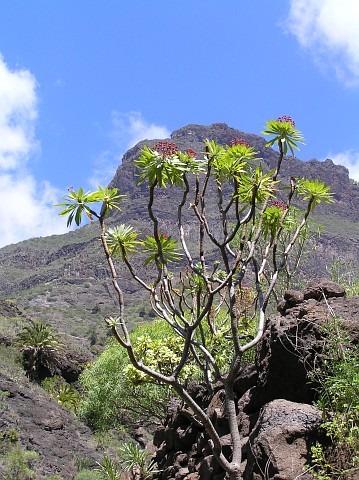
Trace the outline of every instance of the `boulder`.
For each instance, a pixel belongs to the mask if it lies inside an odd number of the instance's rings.
[[[243,480],[260,480],[264,478],[268,480],[292,480],[298,478],[305,480],[312,479],[312,475],[304,472],[308,465],[310,447],[318,436],[321,420],[321,411],[313,406],[278,399],[267,404],[262,409],[257,422],[248,440],[247,462]]]
[[[285,292],[283,301],[279,306],[280,315],[269,317],[266,324],[263,337],[257,346],[256,363],[258,382],[252,389],[243,407],[246,412],[256,412],[265,404],[275,399],[280,398],[295,402],[312,403],[316,393],[316,385],[309,381],[308,374],[315,364],[321,361],[323,342],[326,338],[322,328],[337,320],[346,329],[353,343],[359,343],[359,298],[346,298],[344,289],[333,281],[317,280],[311,282],[303,292],[299,292],[291,290]]]

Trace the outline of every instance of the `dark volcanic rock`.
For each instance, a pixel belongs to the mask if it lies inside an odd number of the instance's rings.
[[[19,317],[24,316],[23,314],[16,304],[10,300],[0,300],[0,315],[2,315],[8,317]]]
[[[271,402],[264,406],[262,410],[256,425],[249,438],[248,458],[246,468],[243,476],[244,480],[260,480],[264,478],[270,480],[274,479],[291,480],[298,478],[305,480],[312,479],[312,475],[304,473],[304,467],[308,460],[308,453],[315,437],[317,438],[322,418],[320,410],[312,406],[279,399]]]
[[[257,348],[257,359],[258,383],[252,390],[245,410],[249,412],[258,411],[261,406],[275,399],[280,398],[296,402],[310,403],[314,400],[315,392],[314,385],[309,382],[308,373],[321,355],[323,335],[323,327],[336,318],[348,331],[354,344],[359,342],[359,298],[346,299],[344,288],[334,282],[323,280],[317,280],[311,282],[303,292],[287,291],[284,296],[284,300],[279,307],[280,315],[268,319],[264,334]]]
[[[60,350],[58,354],[57,367],[56,373],[60,374],[68,383],[75,383],[78,379],[86,364],[90,363],[95,358],[87,349],[76,350],[69,348],[65,348],[64,350]]]
[[[322,327],[330,322],[338,321],[347,329],[353,343],[359,343],[359,298],[347,299],[341,286],[325,280],[315,280],[302,292],[292,290],[285,293],[284,302],[281,306],[281,314],[268,319],[263,337],[257,347],[256,365],[244,367],[235,383],[238,413],[237,422],[242,441],[242,470],[245,480],[275,479],[292,480],[299,477],[308,480],[313,477],[304,472],[308,465],[310,447],[320,436],[321,412],[310,404],[316,396],[315,385],[309,381],[308,373],[322,358],[322,350],[325,334]],[[210,480],[224,478],[224,474],[213,455],[206,432],[195,422],[189,425],[190,415],[183,415],[181,404],[177,404],[168,415],[166,423],[156,436],[156,443],[159,447],[157,457],[160,467],[164,469],[160,476],[161,480],[178,479],[185,480],[203,478]],[[203,402],[203,392],[199,389],[193,391],[194,399],[198,393],[200,403],[206,411],[221,439],[224,456],[230,458],[232,450],[227,416],[225,410],[225,392],[218,384],[212,397],[208,402]],[[174,468],[173,460],[181,451],[181,465]],[[193,442],[180,442],[175,438],[187,432],[186,440]]]
[[[58,474],[65,480],[71,480],[77,471],[75,464],[76,460],[87,459],[93,466],[99,457],[90,430],[75,418],[69,411],[62,409],[58,403],[42,394],[39,388],[31,384],[19,386],[16,382],[0,373],[0,392],[2,392],[0,414],[0,429],[3,434],[10,429],[18,430],[20,443],[24,449],[36,451],[39,455],[39,463],[38,472],[46,477],[51,474]]]

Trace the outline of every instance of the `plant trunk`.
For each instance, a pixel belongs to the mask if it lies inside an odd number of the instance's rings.
[[[228,417],[229,428],[232,440],[232,460],[230,466],[230,470],[228,473],[229,480],[241,480],[242,476],[240,472],[240,468],[242,457],[241,437],[238,428],[238,427],[235,396],[233,386],[233,379],[228,379],[224,383],[226,398],[225,402],[226,402],[225,406]]]

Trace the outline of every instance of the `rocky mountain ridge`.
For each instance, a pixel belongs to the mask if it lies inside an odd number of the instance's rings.
[[[108,273],[100,251],[98,226],[94,223],[67,234],[29,240],[0,249],[0,296],[14,298],[21,308],[31,315],[47,319],[62,330],[72,315],[76,315],[81,335],[86,329],[88,324],[94,325],[117,306],[108,281]],[[359,187],[349,176],[346,167],[335,165],[330,159],[320,163],[315,159],[305,162],[292,157],[285,157],[282,165],[281,178],[289,180],[290,176],[317,178],[332,187],[335,203],[318,207],[313,220],[324,226],[324,231],[318,239],[315,252],[310,252],[310,263],[315,265],[315,272],[323,274],[334,259],[340,259],[351,264],[354,269],[359,263]],[[126,153],[110,184],[126,195],[121,212],[113,215],[111,222],[130,224],[147,235],[152,230],[147,218],[147,190],[145,185],[138,186],[134,161],[139,155],[140,148],[144,145],[152,146],[156,141],[144,140]],[[256,149],[268,170],[274,165],[278,154],[274,150],[266,148],[264,138],[236,130],[222,123],[209,126],[188,125],[173,132],[170,139],[182,150],[189,148],[197,152],[203,151],[203,140],[207,138],[224,145],[229,143],[234,138],[242,138]],[[160,226],[163,231],[176,237],[176,213],[172,206],[173,196],[177,196],[176,187],[162,190],[156,205]],[[142,294],[137,284],[132,283],[126,270],[120,267],[124,290],[129,295],[134,317],[147,319],[148,311],[137,307]],[[208,208],[210,221],[215,224],[217,218],[214,209]],[[191,237],[192,225],[189,217],[186,234]],[[76,328],[71,332],[76,335]]]

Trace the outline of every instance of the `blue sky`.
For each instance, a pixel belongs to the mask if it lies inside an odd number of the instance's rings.
[[[297,156],[304,160],[329,158],[348,167],[352,178],[359,180],[359,2],[355,0],[127,0],[2,0],[0,7],[0,246],[32,237],[66,232],[65,222],[52,206],[66,193],[69,186],[89,188],[110,181],[125,151],[141,139],[165,137],[172,131],[190,123],[209,125],[219,121],[247,132],[259,134],[267,120],[286,114],[291,115],[306,138],[306,144]]]

